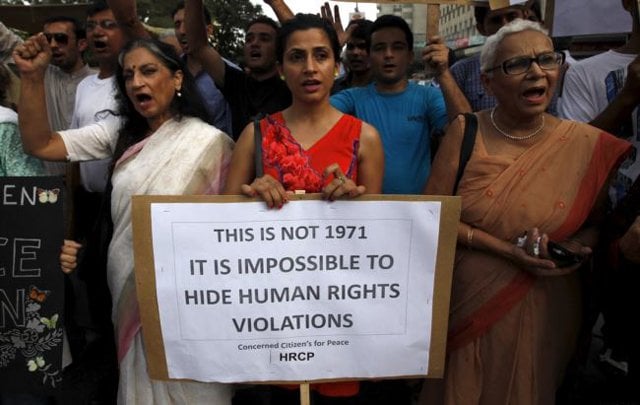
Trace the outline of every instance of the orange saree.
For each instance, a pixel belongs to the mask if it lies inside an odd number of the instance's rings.
[[[580,293],[577,274],[553,277],[534,277],[504,258],[490,253],[461,248],[457,251],[452,291],[445,388],[446,403],[466,405],[481,404],[502,405],[553,404],[556,391],[572,353],[579,327],[581,311]],[[588,217],[607,178],[629,148],[628,144],[585,124],[562,121],[553,132],[515,159],[486,153],[482,133],[478,132],[473,154],[467,165],[458,191],[462,198],[462,221],[504,240],[512,240],[526,230],[536,226],[553,240],[562,241],[579,230]]]

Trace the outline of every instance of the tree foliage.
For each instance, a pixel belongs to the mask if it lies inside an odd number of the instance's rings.
[[[204,0],[205,5],[210,12],[216,28],[214,43],[219,52],[225,57],[235,61],[240,61],[242,54],[242,45],[245,27],[248,22],[262,13],[262,6],[253,4],[248,0]],[[173,24],[171,14],[178,0],[137,0],[138,13],[141,19],[147,24],[157,27],[172,28]],[[87,1],[69,0],[0,0],[0,4],[79,4]]]
[[[262,6],[253,4],[248,0],[204,0],[205,5],[209,11],[216,27],[213,41],[216,48],[223,56],[235,61],[240,61],[242,54],[242,47],[244,36],[244,29],[247,23],[262,13]],[[164,27],[173,27],[171,14],[175,6],[176,1],[159,0],[138,0],[138,13],[145,23],[153,26]]]

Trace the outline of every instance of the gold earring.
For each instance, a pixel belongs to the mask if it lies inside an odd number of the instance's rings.
[[[280,79],[283,81],[285,81],[285,76],[284,75],[280,75]]]

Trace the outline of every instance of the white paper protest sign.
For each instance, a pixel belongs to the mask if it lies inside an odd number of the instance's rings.
[[[158,313],[168,378],[218,382],[291,381],[426,375],[428,371],[434,292],[434,280],[442,209],[439,201],[333,201],[293,201],[280,210],[268,210],[263,202],[235,203],[150,203],[150,218]]]

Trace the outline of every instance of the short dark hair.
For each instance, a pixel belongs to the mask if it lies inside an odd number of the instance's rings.
[[[370,30],[373,23],[372,21],[365,19],[355,19],[350,21],[346,28],[348,28],[353,25],[356,26],[351,33],[351,38],[363,40],[365,41],[367,52],[370,47]]]
[[[529,9],[534,15],[536,19],[533,21],[542,22],[542,14],[540,2],[539,0],[534,0],[529,7]]]
[[[110,10],[110,8],[106,1],[102,0],[96,0],[88,6],[87,11],[86,13],[87,17],[91,17],[98,13],[106,10]]]
[[[293,18],[284,22],[278,34],[276,42],[276,55],[277,61],[281,64],[283,63],[285,47],[287,41],[292,34],[297,31],[303,31],[311,29],[319,29],[325,32],[329,40],[335,62],[339,61],[341,48],[339,42],[337,34],[333,26],[326,20],[314,14],[306,14],[298,13]]]
[[[485,6],[475,6],[474,9],[474,14],[475,20],[477,25],[482,25],[484,24],[484,20],[490,10],[490,8]]]
[[[403,31],[405,35],[409,50],[413,50],[413,34],[409,26],[405,20],[398,16],[392,15],[382,15],[374,21],[370,29],[369,39],[373,34],[373,33],[380,30],[384,28],[397,28]]]
[[[54,23],[60,22],[65,23],[69,23],[73,26],[73,30],[76,37],[76,39],[82,39],[86,38],[86,32],[82,24],[76,19],[72,17],[59,15],[60,16],[55,16],[47,18],[44,22],[43,26]]]
[[[170,14],[172,18],[174,18],[176,13],[181,10],[185,9],[185,4],[184,0],[180,0],[176,5],[176,7],[172,10],[171,14]],[[206,6],[206,5],[203,4],[203,12],[205,19],[205,21],[207,25],[212,24],[212,18],[210,13]]]
[[[474,6],[474,15],[476,24],[480,25],[484,25],[484,20],[487,15],[491,10],[488,6]],[[534,0],[530,6],[518,6],[527,9],[533,12],[538,21],[542,21],[542,17],[540,4],[539,0]]]
[[[280,29],[280,25],[275,21],[267,16],[261,15],[251,20],[245,27],[245,31],[249,31],[250,28],[254,25],[259,23],[268,25],[272,27],[276,32],[276,34],[278,33]]]

